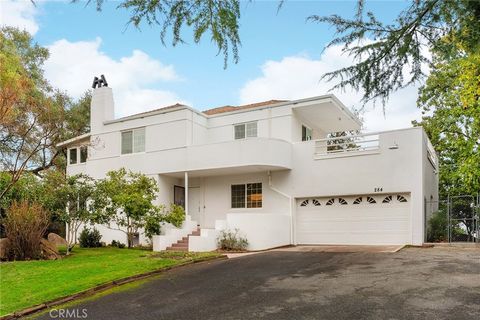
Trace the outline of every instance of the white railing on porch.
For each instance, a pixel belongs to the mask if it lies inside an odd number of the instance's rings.
[[[374,151],[379,150],[379,133],[364,133],[366,134],[350,135],[326,138],[315,140],[315,156],[323,156],[330,155],[363,152]]]

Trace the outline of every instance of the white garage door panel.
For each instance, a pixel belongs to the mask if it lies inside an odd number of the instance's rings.
[[[410,201],[402,203],[394,200],[390,203],[381,203],[382,197],[376,196],[377,203],[372,204],[364,202],[357,205],[351,204],[355,198],[347,199],[348,205],[336,204],[329,206],[324,205],[328,199],[315,199],[322,204],[316,207],[311,202],[306,206],[299,206],[304,199],[298,201],[296,217],[296,235],[298,244],[357,244],[361,245],[376,244],[403,244],[410,243]],[[403,195],[407,200],[407,196]]]

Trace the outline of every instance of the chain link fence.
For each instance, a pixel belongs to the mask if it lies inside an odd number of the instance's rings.
[[[425,219],[426,223],[425,242],[480,242],[480,196],[464,195],[459,196],[453,196],[449,197],[445,200],[425,200]]]

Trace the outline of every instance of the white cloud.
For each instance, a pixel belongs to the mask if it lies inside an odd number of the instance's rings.
[[[262,75],[247,82],[240,90],[240,103],[243,104],[272,99],[297,99],[327,94],[333,84],[320,81],[321,76],[327,72],[351,65],[352,59],[341,52],[342,45],[327,48],[318,60],[304,55],[290,56],[278,61],[269,60],[261,66]],[[384,115],[380,101],[375,107],[372,103],[366,104],[363,116],[366,131],[386,130],[399,128],[410,127],[412,120],[421,118],[421,112],[416,106],[417,90],[419,86],[411,86],[392,94],[386,106]],[[350,90],[341,91],[337,90],[332,92],[346,105],[351,108],[361,108],[361,93]]]
[[[99,37],[92,41],[86,41],[70,42],[64,39],[55,42],[49,46],[50,57],[45,64],[45,74],[54,86],[66,91],[74,97],[78,97],[91,86],[93,77],[104,74],[110,87],[112,87],[114,92],[116,116],[124,116],[137,113],[180,102],[185,103],[174,92],[147,88],[156,85],[160,82],[169,82],[181,80],[172,65],[166,65],[159,61],[152,58],[141,50],[134,50],[130,56],[123,57],[117,60],[110,57],[100,50],[102,41]]]
[[[23,0],[18,1],[6,0],[0,0],[0,26],[4,25],[9,26],[17,27],[23,29],[27,31],[33,35],[38,31],[39,27],[38,23],[35,21],[35,17],[38,13],[37,7],[30,1]]]

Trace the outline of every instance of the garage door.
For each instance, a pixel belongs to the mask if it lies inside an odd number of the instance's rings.
[[[296,222],[296,239],[298,244],[357,244],[361,245],[392,244],[406,244],[411,242],[410,231],[410,197],[406,194],[390,194],[386,195],[362,195],[351,197],[326,197],[297,199]]]

